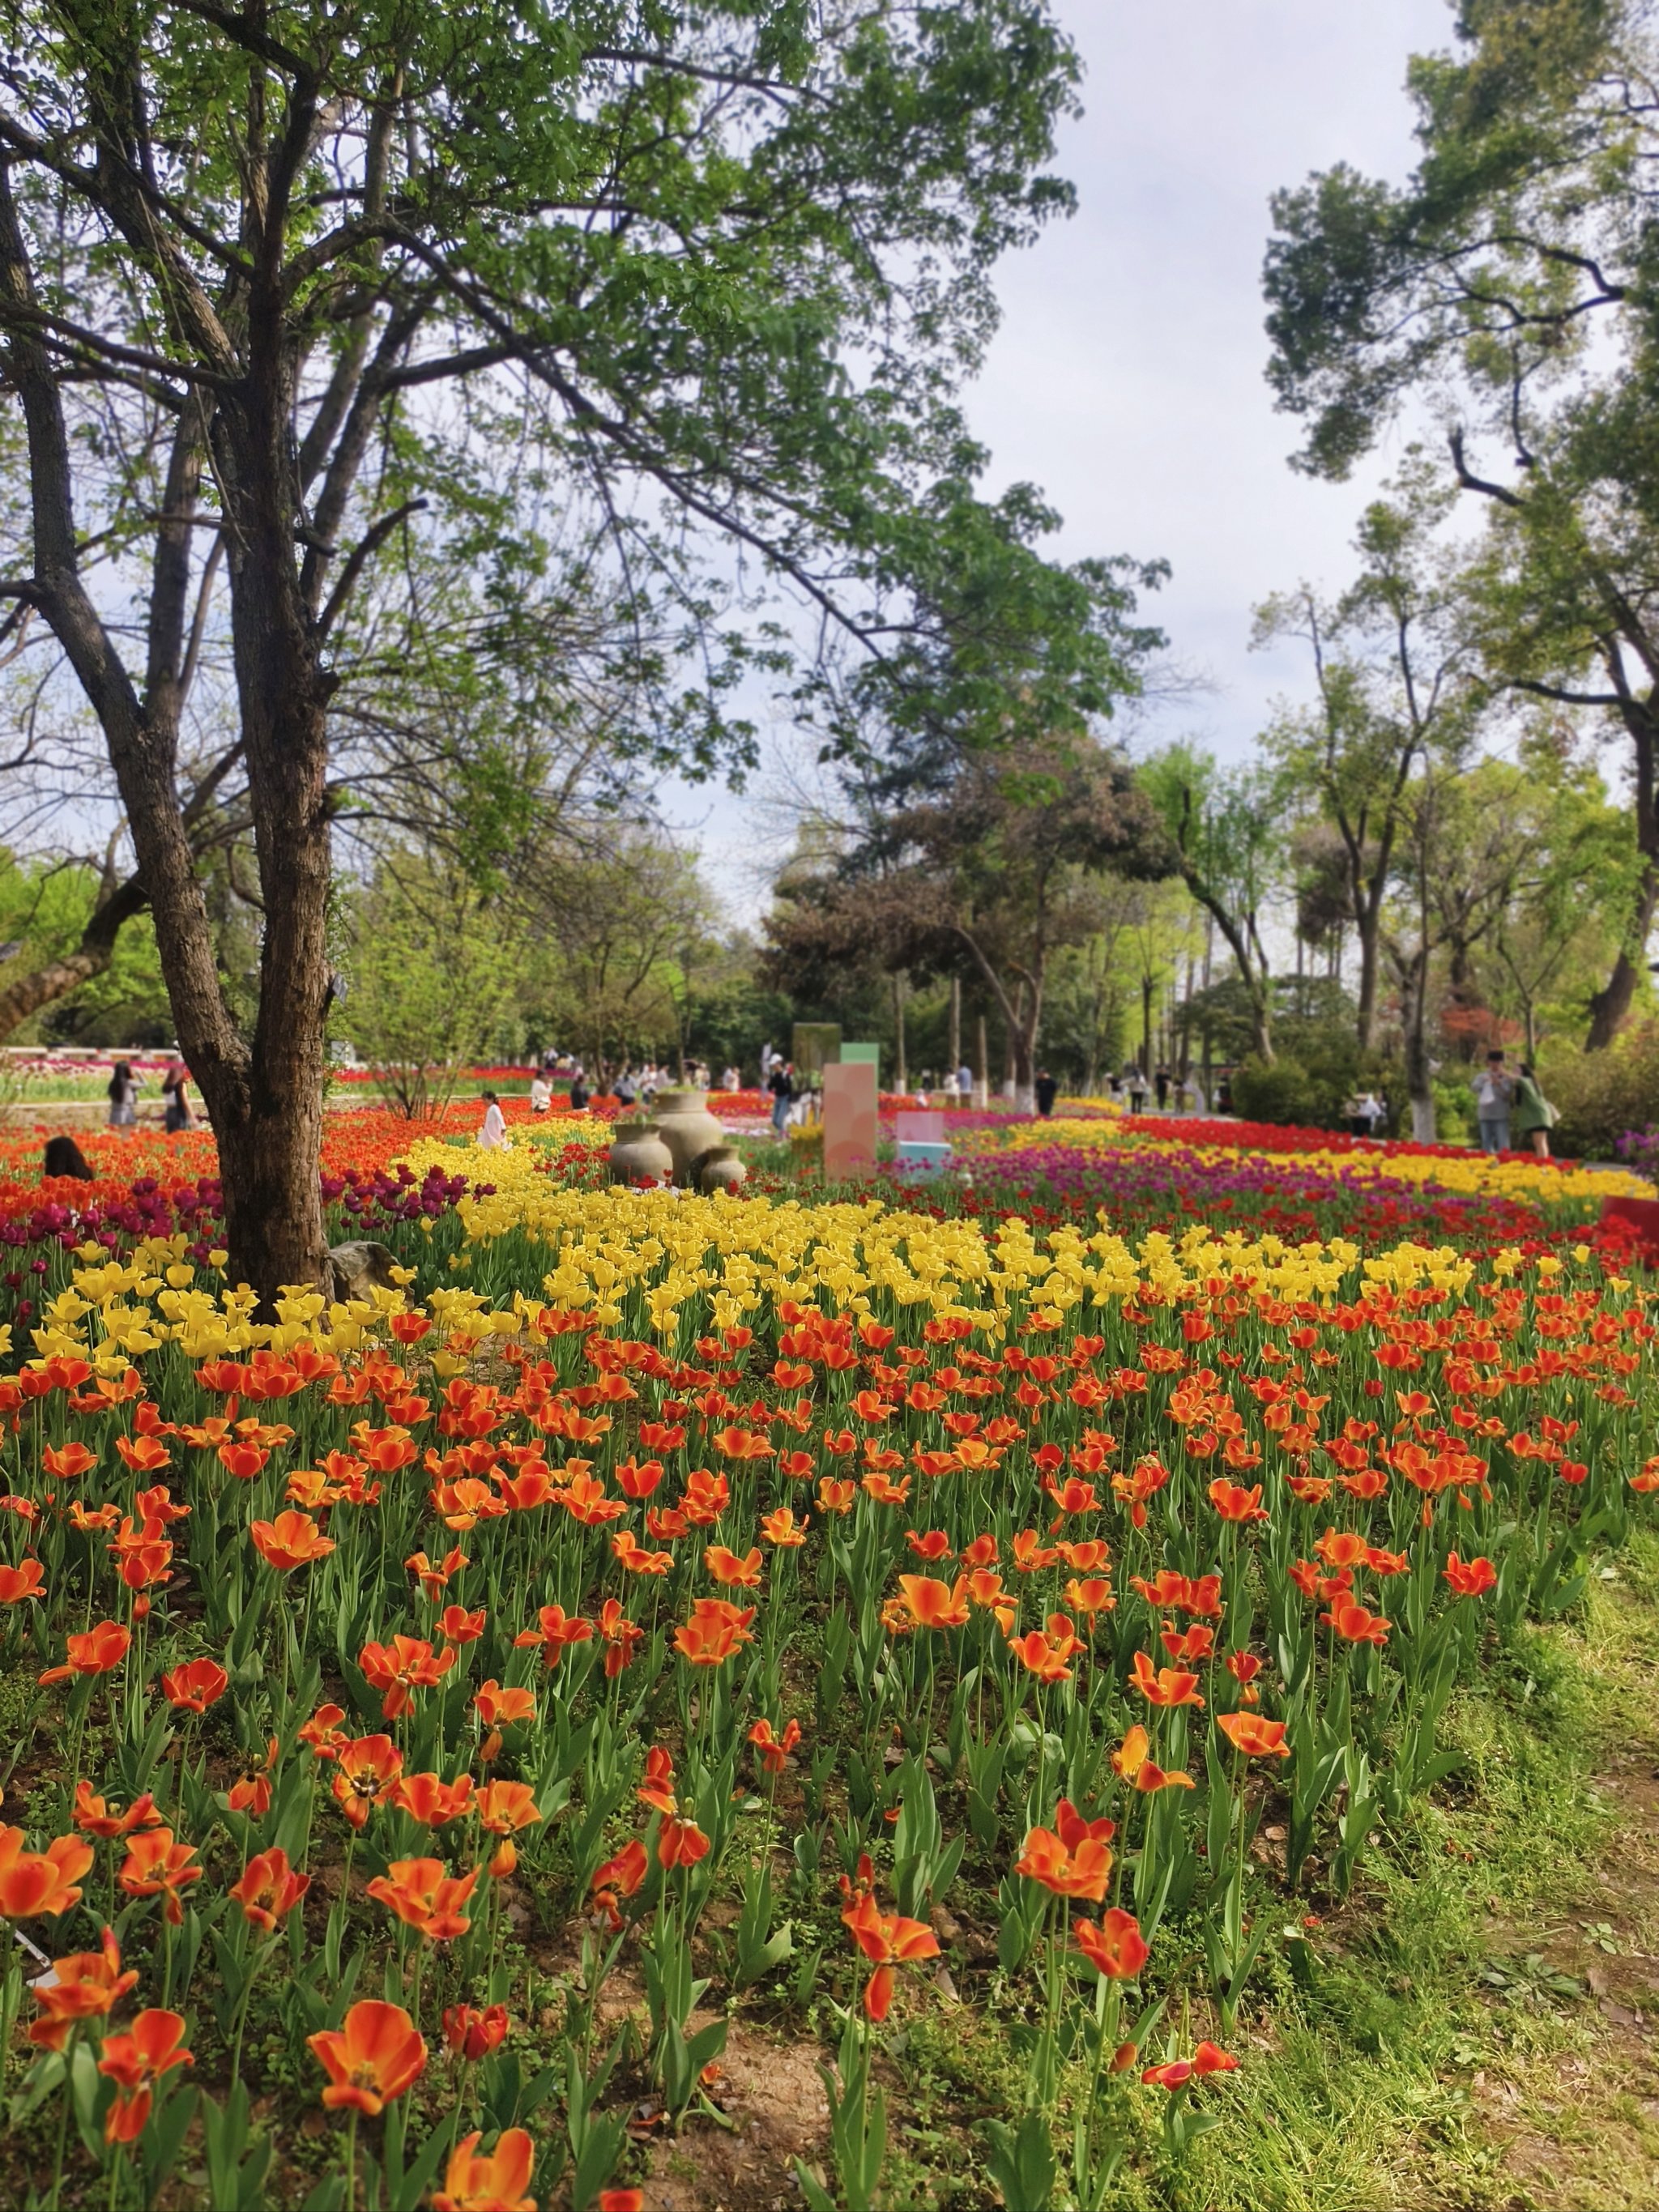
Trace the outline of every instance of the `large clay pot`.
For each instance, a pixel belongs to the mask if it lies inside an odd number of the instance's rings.
[[[686,1188],[695,1188],[696,1165],[709,1151],[726,1144],[724,1126],[708,1110],[706,1091],[690,1088],[660,1090],[653,1097],[653,1115],[662,1139],[673,1157],[673,1181]]]
[[[697,1188],[707,1195],[720,1190],[735,1191],[746,1181],[747,1168],[737,1148],[730,1145],[721,1145],[704,1155],[697,1168]]]
[[[653,1120],[637,1120],[616,1122],[608,1158],[611,1181],[626,1185],[646,1183],[665,1186],[673,1180],[676,1158]]]

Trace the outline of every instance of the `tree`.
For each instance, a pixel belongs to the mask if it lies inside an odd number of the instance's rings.
[[[1593,1002],[1586,1046],[1602,1048],[1628,1018],[1659,901],[1659,570],[1653,556],[1659,501],[1659,335],[1652,313],[1651,168],[1659,149],[1659,41],[1646,0],[1482,0],[1459,11],[1459,54],[1415,58],[1410,70],[1424,158],[1407,186],[1396,191],[1340,167],[1277,198],[1266,274],[1273,384],[1282,406],[1310,424],[1297,466],[1342,477],[1411,398],[1422,398],[1443,420],[1448,482],[1483,505],[1487,539],[1469,585],[1489,672],[1518,690],[1609,718],[1627,741],[1635,836],[1641,859],[1610,975]]]
[[[769,916],[763,975],[779,986],[821,996],[830,972],[848,961],[874,960],[890,973],[977,972],[1004,1020],[1018,1099],[1030,1109],[1049,960],[1056,948],[1085,941],[1102,927],[1101,871],[1164,869],[1168,859],[1150,806],[1120,755],[1083,742],[1011,744],[966,753],[947,781],[933,775],[934,790],[894,813],[876,812],[832,873],[788,884],[789,897]]]
[[[411,1120],[440,1114],[451,1099],[461,1069],[484,1055],[513,1006],[521,956],[509,919],[465,874],[407,848],[387,854],[371,881],[348,901],[347,992],[335,1025],[368,1060],[382,1097],[392,1109]]]
[[[629,1059],[673,1046],[684,1054],[689,1028],[690,976],[714,939],[718,911],[693,860],[662,839],[638,831],[618,836],[611,850],[567,862],[547,873],[542,916],[550,966],[550,1005],[562,1042],[574,1040],[596,1083],[605,1086]]]
[[[1418,465],[1407,465],[1395,497],[1368,507],[1356,539],[1362,558],[1359,575],[1334,604],[1327,606],[1307,586],[1269,601],[1257,613],[1255,642],[1297,635],[1309,644],[1316,693],[1313,708],[1285,710],[1267,734],[1267,749],[1290,789],[1304,788],[1340,838],[1346,867],[1347,902],[1360,952],[1356,1032],[1362,1052],[1370,1048],[1376,1015],[1384,912],[1399,840],[1409,817],[1412,780],[1432,748],[1460,748],[1482,702],[1473,653],[1459,627],[1461,597],[1433,535],[1449,503]]]
[[[1280,776],[1259,763],[1223,771],[1211,756],[1188,745],[1173,745],[1148,759],[1140,774],[1174,850],[1179,873],[1194,899],[1211,915],[1232,955],[1239,985],[1250,1011],[1251,1047],[1265,1064],[1273,1062],[1270,965],[1261,928],[1264,904],[1282,872],[1285,849],[1284,830],[1286,796]]]
[[[920,488],[977,465],[947,397],[993,327],[989,265],[1068,198],[1041,169],[1077,65],[1040,0],[970,0],[947,10],[880,4],[810,25],[794,0],[567,0],[535,15],[497,0],[458,12],[369,0],[232,9],[216,0],[7,0],[0,90],[0,380],[21,415],[28,457],[27,547],[0,593],[57,640],[100,727],[161,951],[174,1018],[218,1139],[232,1267],[268,1301],[282,1284],[322,1279],[325,1245],[318,1176],[333,828],[329,732],[361,589],[433,503],[465,507],[468,457],[503,446],[534,453],[549,498],[587,503],[611,528],[624,589],[669,599],[699,635],[714,630],[678,556],[689,526],[712,529],[876,648],[911,623],[905,586],[936,528]],[[233,711],[204,775],[245,776],[263,924],[258,1013],[247,1034],[224,999],[190,836],[185,705],[204,607],[226,595]],[[745,743],[714,714],[695,760],[709,768]],[[1043,566],[996,542],[1033,590]]]

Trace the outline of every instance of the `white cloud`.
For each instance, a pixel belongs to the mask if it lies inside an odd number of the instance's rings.
[[[1065,557],[1122,552],[1170,561],[1174,578],[1151,605],[1180,660],[1213,679],[1214,695],[1173,711],[1180,727],[1200,726],[1226,752],[1246,746],[1274,692],[1300,688],[1306,674],[1294,652],[1249,653],[1251,608],[1271,592],[1304,578],[1335,584],[1346,575],[1353,523],[1376,475],[1339,487],[1309,482],[1286,466],[1297,426],[1273,409],[1260,279],[1271,193],[1336,161],[1401,179],[1415,152],[1403,82],[1407,56],[1449,43],[1445,0],[1199,0],[1154,7],[1121,0],[1056,0],[1087,65],[1082,119],[1065,127],[1054,167],[1076,184],[1079,211],[1000,271],[1003,325],[965,405],[973,428],[994,453],[989,489],[1026,479],[1042,486],[1066,523],[1054,549]],[[753,837],[742,798],[703,791],[668,799],[740,914],[758,908]]]

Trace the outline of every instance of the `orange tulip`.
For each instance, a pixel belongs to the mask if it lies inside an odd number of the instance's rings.
[[[768,1437],[763,1432],[750,1431],[735,1426],[726,1426],[714,1431],[711,1439],[716,1449],[724,1457],[740,1462],[751,1462],[774,1455],[774,1449]]]
[[[249,1532],[254,1546],[266,1563],[278,1572],[289,1572],[328,1555],[336,1548],[334,1540],[322,1534],[318,1523],[310,1515],[295,1510],[284,1510],[270,1521],[253,1521]]]
[[[669,1552],[652,1552],[643,1547],[630,1530],[617,1531],[611,1540],[611,1553],[625,1571],[659,1577],[667,1576],[673,1565],[673,1554]]]
[[[1174,1706],[1189,1704],[1201,1708],[1206,1701],[1197,1692],[1198,1676],[1191,1672],[1165,1666],[1154,1672],[1149,1656],[1144,1651],[1135,1652],[1132,1672],[1133,1685],[1155,1706]]]
[[[453,1647],[436,1654],[428,1642],[398,1633],[388,1645],[372,1641],[363,1646],[358,1662],[371,1685],[384,1691],[382,1710],[385,1718],[397,1718],[410,1707],[416,1690],[435,1686],[455,1663],[456,1653]]]
[[[725,1663],[743,1645],[752,1640],[747,1628],[754,1615],[754,1607],[741,1610],[725,1600],[703,1598],[694,1601],[691,1619],[675,1630],[675,1648],[691,1665],[711,1668]]]
[[[530,1784],[512,1781],[492,1781],[478,1792],[474,1806],[482,1831],[504,1837],[525,1827],[540,1823],[542,1817],[537,1806],[535,1793]]]
[[[112,1931],[106,1926],[100,1951],[73,1954],[53,1962],[52,1982],[35,1981],[31,1991],[44,2016],[30,2024],[27,2039],[38,2047],[62,2052],[77,2021],[106,2015],[139,1978],[137,1970],[122,1971],[119,1948]]]
[[[763,1717],[754,1723],[749,1733],[749,1741],[759,1751],[763,1766],[768,1772],[775,1774],[782,1771],[788,1758],[800,1741],[802,1732],[799,1721],[792,1718],[787,1724],[781,1739],[775,1735],[770,1720]]]
[[[499,2046],[507,2033],[511,2023],[506,2007],[498,2003],[482,2009],[465,2003],[447,2008],[441,2016],[445,2046],[458,2057],[474,2063]]]
[[[118,1622],[106,1620],[87,1631],[70,1634],[67,1639],[67,1662],[43,1672],[38,1679],[43,1686],[78,1675],[90,1676],[112,1670],[124,1659],[131,1642],[131,1630]]]
[[[119,1887],[129,1895],[137,1898],[163,1896],[165,1917],[173,1927],[183,1923],[182,1893],[203,1876],[203,1867],[191,1863],[196,1859],[196,1848],[176,1841],[171,1828],[161,1826],[135,1834],[129,1841],[128,1855],[118,1874]]]
[[[1386,1643],[1391,1623],[1387,1618],[1372,1614],[1361,1604],[1352,1601],[1333,1603],[1332,1609],[1320,1616],[1322,1624],[1329,1626],[1340,1637],[1351,1642],[1367,1642],[1380,1647]]]
[[[108,1840],[125,1836],[144,1826],[160,1824],[162,1815],[157,1811],[153,1793],[143,1792],[124,1814],[112,1813],[104,1797],[93,1793],[89,1783],[83,1779],[77,1784],[71,1818],[73,1826],[83,1832]]]
[[[341,1744],[337,1753],[337,1768],[331,1784],[331,1790],[352,1827],[361,1830],[377,1805],[386,1800],[390,1786],[403,1770],[403,1756],[386,1735],[378,1735]]]
[[[228,1686],[228,1676],[224,1668],[211,1659],[198,1657],[161,1676],[160,1686],[167,1702],[179,1709],[200,1714],[223,1695]]]
[[[753,1547],[742,1559],[725,1546],[710,1546],[704,1550],[704,1564],[711,1576],[722,1583],[757,1589],[763,1582],[763,1555],[758,1547]]]
[[[1117,1908],[1108,1910],[1098,1926],[1084,1917],[1073,1922],[1073,1931],[1080,1951],[1103,1977],[1111,1979],[1132,1979],[1138,1976],[1150,1952],[1134,1917]]]
[[[97,1457],[80,1441],[75,1440],[56,1448],[46,1448],[41,1454],[42,1466],[48,1475],[58,1480],[75,1480],[97,1464]]]
[[[1237,1749],[1247,1757],[1272,1755],[1287,1759],[1291,1753],[1285,1741],[1286,1725],[1283,1721],[1271,1721],[1255,1712],[1240,1711],[1216,1715],[1216,1723]]]
[[[596,1626],[599,1636],[605,1645],[604,1673],[607,1679],[614,1679],[630,1664],[636,1646],[644,1640],[646,1630],[626,1615],[619,1601],[613,1598],[604,1601]]]
[[[898,1577],[899,1605],[909,1625],[919,1628],[940,1629],[964,1626],[970,1616],[966,1577],[958,1577],[954,1585],[935,1577],[906,1574]]]
[[[1070,1680],[1073,1670],[1066,1662],[1082,1646],[1067,1616],[1059,1613],[1049,1615],[1044,1630],[1033,1630],[1022,1637],[1009,1637],[1009,1649],[1024,1667],[1042,1682]]]
[[[463,1877],[451,1877],[444,1863],[430,1856],[392,1861],[386,1874],[367,1884],[367,1893],[384,1904],[401,1920],[431,1942],[449,1941],[465,1932],[471,1923],[464,1910],[480,1877],[477,1868]]]
[[[0,1605],[12,1605],[44,1596],[45,1591],[43,1566],[37,1559],[27,1559],[19,1566],[0,1565]]]
[[[547,1605],[539,1609],[537,1628],[521,1632],[514,1638],[515,1647],[527,1648],[540,1644],[548,1667],[557,1666],[566,1646],[591,1640],[593,1633],[593,1623],[579,1616],[567,1616],[562,1605]]]
[[[1200,2079],[1215,2073],[1237,2069],[1239,2061],[1209,2041],[1200,2042],[1191,2060],[1173,2061],[1143,2071],[1142,2081],[1150,2086],[1158,2086],[1172,2092],[1186,2086],[1190,2080]]]
[[[318,2032],[307,2039],[331,2078],[322,2094],[322,2104],[330,2108],[351,2107],[372,2118],[404,2093],[421,2075],[427,2062],[427,2045],[404,2008],[378,2000],[360,2000],[349,2009],[340,2029]]]
[[[55,1838],[41,1853],[24,1850],[24,1830],[15,1826],[0,1826],[0,1918],[18,1919],[43,1914],[55,1917],[71,1908],[81,1898],[80,1879],[91,1865],[95,1856],[93,1846],[75,1835]]]
[[[1015,1872],[1036,1881],[1055,1894],[1098,1903],[1103,1899],[1114,1859],[1109,1840],[1115,1832],[1115,1823],[1109,1819],[1085,1821],[1068,1800],[1062,1799],[1057,1808],[1054,1830],[1036,1826],[1027,1832],[1022,1857],[1015,1863]]]
[[[618,1898],[635,1895],[649,1872],[649,1859],[644,1843],[636,1838],[629,1840],[620,1853],[600,1867],[592,1878],[594,1910],[604,1916],[614,1931],[623,1925],[618,1907]]]
[[[1443,1571],[1443,1578],[1456,1596],[1479,1596],[1493,1587],[1498,1578],[1496,1567],[1489,1559],[1480,1556],[1465,1563],[1455,1550],[1449,1554]]]
[[[173,2068],[193,2063],[193,2055],[182,2045],[187,2026],[182,2015],[169,2010],[151,2008],[137,2014],[128,2033],[106,2038],[98,2063],[98,2071],[117,2082],[118,2094],[106,2124],[105,2138],[107,2142],[131,2142],[141,2135],[150,2114],[154,2085]]]
[[[1258,1484],[1247,1490],[1224,1478],[1218,1478],[1209,1485],[1209,1497],[1213,1508],[1223,1521],[1246,1523],[1267,1520],[1268,1515],[1261,1505],[1262,1486]]]
[[[805,1516],[798,1522],[792,1509],[787,1507],[775,1510],[763,1518],[760,1523],[760,1534],[769,1544],[781,1548],[798,1548],[805,1544],[809,1524]]]
[[[925,1923],[900,1916],[882,1914],[867,1890],[842,1911],[842,1917],[857,1947],[877,1967],[864,1993],[864,2008],[869,2019],[878,2023],[886,2018],[895,1986],[896,1965],[939,1955],[939,1947],[936,1936]]]
[[[1146,1729],[1136,1723],[1129,1729],[1119,1750],[1112,1754],[1112,1765],[1118,1774],[1140,1794],[1152,1794],[1168,1786],[1194,1788],[1193,1778],[1183,1771],[1165,1771],[1149,1757],[1150,1739]]]
[[[239,1881],[228,1893],[240,1904],[246,1920],[268,1932],[274,1932],[279,1922],[301,1900],[311,1885],[312,1876],[292,1870],[284,1850],[272,1849],[251,1857]]]
[[[535,1695],[529,1688],[513,1686],[504,1687],[493,1678],[481,1685],[472,1702],[485,1728],[491,1728],[534,1721],[536,1711]]]
[[[473,1785],[471,1775],[463,1775],[446,1784],[434,1771],[401,1775],[392,1785],[388,1802],[425,1826],[436,1826],[463,1817],[471,1808]]]
[[[460,2140],[448,2159],[444,2187],[432,2197],[434,2212],[536,2212],[536,2200],[525,2192],[533,2171],[535,2154],[532,2138],[524,2129],[514,2127],[504,2130],[489,2157],[476,2154],[482,2134],[476,2130]]]

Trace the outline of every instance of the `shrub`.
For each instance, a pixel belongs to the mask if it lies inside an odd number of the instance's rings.
[[[1326,1126],[1320,1108],[1316,1086],[1308,1071],[1297,1060],[1282,1056],[1269,1066],[1254,1058],[1243,1063],[1235,1074],[1232,1085],[1235,1112],[1247,1121],[1284,1126]]]
[[[1631,1027],[1607,1050],[1590,1054],[1566,1048],[1549,1059],[1540,1071],[1542,1088],[1562,1117],[1552,1137],[1553,1148],[1566,1157],[1610,1161],[1618,1158],[1618,1139],[1630,1130],[1641,1130],[1659,1118],[1659,1022],[1650,1020]]]

